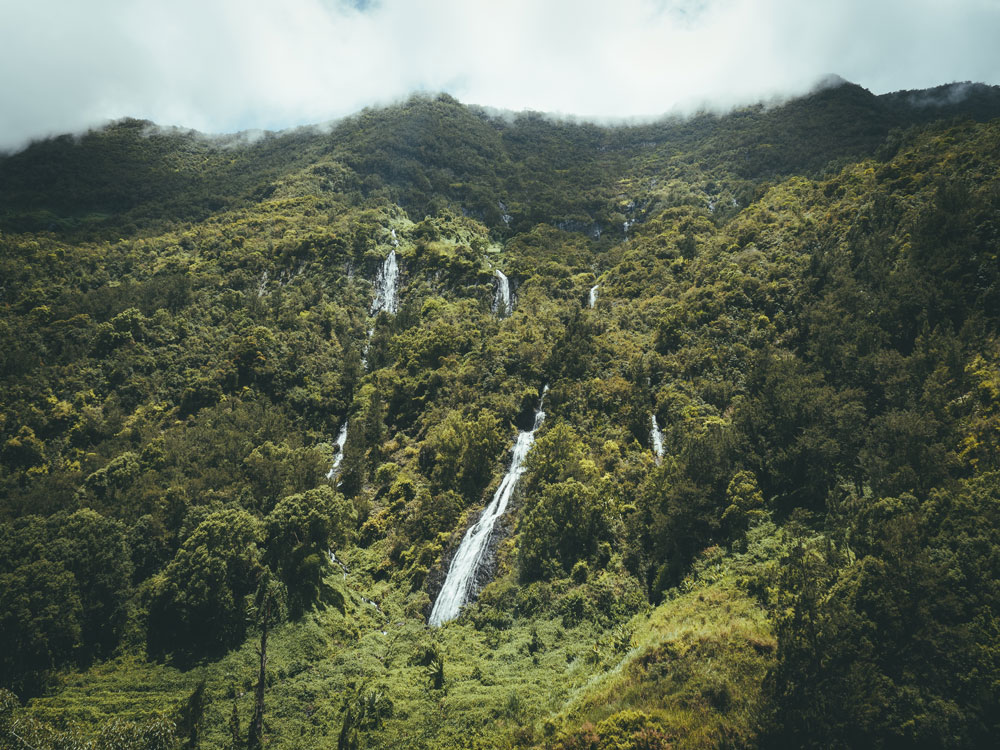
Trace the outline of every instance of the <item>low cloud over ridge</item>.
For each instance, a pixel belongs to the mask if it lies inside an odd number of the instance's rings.
[[[1000,83],[1000,3],[995,0],[731,0],[509,0],[501,4],[472,0],[209,0],[93,0],[87,3],[0,0],[0,149],[10,149],[53,133],[74,132],[126,115],[215,132],[255,128],[276,129],[337,118],[369,105],[394,101],[414,91],[447,91],[463,101],[514,110],[531,109],[602,119],[642,117],[706,107],[724,109],[737,104],[804,93],[831,71],[878,92],[965,80]]]

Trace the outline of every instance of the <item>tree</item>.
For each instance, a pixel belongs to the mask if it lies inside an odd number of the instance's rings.
[[[605,505],[595,489],[574,479],[547,485],[539,498],[522,517],[520,524],[519,564],[522,580],[532,580],[538,578],[561,577],[568,574],[578,560],[590,559],[596,555],[599,543],[610,538],[609,521]]]
[[[779,645],[777,665],[767,681],[775,713],[769,741],[777,746],[976,747],[989,744],[999,725],[994,707],[998,696],[1000,637],[995,616],[1000,600],[996,588],[1000,543],[1000,483],[996,474],[988,474],[946,490],[935,490],[924,503],[908,493],[894,498],[855,498],[850,505],[849,550],[819,536],[801,537],[782,565],[777,587],[776,630]]]
[[[460,492],[468,502],[475,502],[492,476],[492,468],[503,443],[499,421],[492,412],[483,411],[474,419],[467,419],[458,410],[450,412],[431,432],[425,444],[421,457],[422,468],[432,481],[435,492],[451,490]]]
[[[749,526],[766,518],[766,513],[764,509],[764,501],[755,477],[752,472],[744,470],[736,473],[727,488],[726,496],[729,504],[723,512],[722,519],[723,526],[731,536],[741,535]]]
[[[83,610],[74,577],[61,563],[39,560],[17,567],[12,573],[0,573],[0,684],[12,687],[24,694],[33,695],[43,686],[50,671],[70,660],[81,644]]]
[[[27,426],[22,426],[16,436],[10,438],[4,444],[0,456],[9,467],[23,469],[27,469],[41,464],[45,461],[44,445],[36,436],[33,430]]]
[[[278,444],[267,441],[255,448],[244,460],[244,467],[254,495],[262,512],[268,512],[278,498],[293,492],[301,492],[317,486],[325,475],[327,470],[326,462],[321,452],[313,448],[292,448],[285,442]]]
[[[588,459],[584,443],[579,434],[568,421],[560,419],[555,421],[546,431],[537,438],[526,460],[526,475],[524,481],[524,493],[529,502],[549,484],[572,478],[590,485],[596,478],[596,466]]]
[[[838,391],[825,383],[822,374],[809,371],[798,358],[788,352],[768,351],[758,356],[747,380],[748,398],[740,404],[733,422],[753,451],[755,473],[766,496],[777,496],[784,510],[799,506],[814,509],[823,508],[827,495],[841,478],[857,476],[855,460],[862,435],[865,415],[859,393],[849,390]]]
[[[108,656],[117,644],[125,623],[127,599],[131,593],[132,564],[124,525],[117,520],[105,517],[90,509],[83,509],[64,517],[55,516],[57,536],[48,554],[61,561],[75,577],[82,607],[81,621],[83,645],[87,656]]]
[[[264,722],[268,635],[273,622],[282,618],[285,599],[284,587],[273,579],[268,568],[263,568],[255,597],[254,607],[256,611],[255,618],[260,631],[260,641],[257,651],[259,663],[257,680],[254,696],[254,711],[250,725],[247,743],[248,750],[258,750],[264,746]]]
[[[293,613],[300,613],[316,601],[327,550],[344,544],[355,517],[354,507],[339,493],[327,485],[299,494],[291,495],[280,500],[264,521],[266,540],[266,560],[288,589],[289,606]]]
[[[180,708],[176,727],[178,735],[185,738],[184,746],[186,750],[196,750],[199,745],[206,704],[206,683],[204,678],[196,687]]]
[[[147,514],[139,518],[128,532],[128,546],[130,550],[133,567],[133,582],[138,583],[145,580],[161,569],[170,560],[171,552],[167,531],[161,519],[157,516]]]
[[[262,564],[259,546],[262,535],[259,522],[243,510],[229,509],[211,514],[193,531],[164,570],[153,578],[148,628],[152,653],[173,652],[178,655],[217,654],[241,642],[246,633],[246,598],[255,591]]]

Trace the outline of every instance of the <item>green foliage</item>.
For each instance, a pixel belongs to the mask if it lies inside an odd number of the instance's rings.
[[[285,444],[275,445],[269,441],[257,447],[243,460],[253,494],[263,511],[269,511],[278,498],[290,493],[314,487],[325,474],[324,458],[314,449],[295,449]]]
[[[726,491],[726,497],[729,504],[722,515],[722,523],[731,534],[738,534],[746,531],[747,527],[752,524],[764,520],[766,516],[763,497],[753,473],[745,470],[735,474]]]
[[[0,689],[0,737],[5,747],[16,748],[26,747],[37,750],[174,750],[179,747],[176,738],[174,723],[162,717],[153,718],[139,723],[115,719],[106,722],[90,737],[76,729],[62,730],[25,716],[19,705],[17,697],[7,690]]]
[[[39,441],[30,427],[22,426],[16,435],[10,438],[5,442],[0,456],[8,466],[26,470],[44,463],[44,444]]]
[[[536,441],[526,464],[525,493],[528,497],[545,489],[548,485],[572,479],[589,484],[596,478],[596,467],[586,454],[586,448],[579,434],[567,420],[560,420],[553,423]]]
[[[858,454],[857,442],[864,419],[864,411],[858,393],[850,390],[837,390],[826,385],[819,374],[808,373],[796,358],[783,355],[764,356],[747,380],[748,398],[741,406],[736,422],[752,445],[759,446],[759,472],[765,493],[793,501],[798,506],[819,508],[839,477],[852,476],[851,458]]]
[[[354,519],[354,507],[327,485],[299,495],[292,495],[282,499],[265,519],[266,548],[269,565],[278,573],[287,589],[291,611],[298,613],[317,601],[328,550],[344,544]]]
[[[351,691],[343,698],[344,718],[337,744],[338,750],[356,750],[359,746],[360,732],[380,729],[386,720],[393,717],[393,702],[377,689],[362,687]]]
[[[908,745],[974,746],[987,742],[997,728],[992,709],[997,681],[996,660],[981,657],[995,649],[989,612],[996,611],[996,517],[1000,504],[1000,485],[996,474],[987,474],[948,490],[935,490],[923,504],[911,495],[876,500],[860,498],[850,536],[851,554],[819,539],[801,539],[783,568],[778,606],[779,663],[772,678],[776,710],[773,732],[776,741],[801,744],[817,734],[839,743],[865,742],[873,746]],[[977,664],[971,671],[960,665]]]
[[[421,465],[422,471],[430,477],[435,494],[452,490],[458,491],[470,500],[478,499],[485,485],[492,477],[491,467],[502,446],[502,440],[499,421],[492,413],[481,413],[475,420],[465,420],[458,412],[452,411],[432,430],[424,444]]]
[[[93,511],[81,510],[66,517],[59,526],[59,538],[53,553],[76,579],[82,605],[81,622],[83,640],[89,653],[102,656],[108,656],[117,644],[126,616],[126,606],[132,574],[132,566],[124,526],[120,522],[106,518]]]
[[[652,719],[646,713],[635,711],[622,711],[600,722],[595,726],[586,722],[580,729],[562,736],[551,746],[556,750],[669,750],[673,747],[672,738],[659,723]]]
[[[8,581],[4,588],[6,621],[12,645],[5,663],[5,683],[31,695],[43,686],[51,670],[75,660],[86,663],[94,657],[108,657],[118,645],[124,628],[132,574],[132,568],[124,525],[90,510],[80,510],[70,514],[56,514],[45,520],[34,516],[25,517],[0,528],[0,572]]]
[[[2,659],[3,683],[30,693],[35,692],[43,684],[49,670],[70,660],[80,644],[82,608],[73,577],[62,565],[42,560],[20,566],[12,572],[0,575],[0,598],[5,648]]]
[[[576,564],[596,555],[599,542],[610,538],[608,511],[595,490],[574,479],[547,485],[540,498],[523,512],[520,530],[519,560],[522,579],[529,580],[541,577],[562,577],[574,569],[574,578],[586,578],[586,574],[575,570]]]
[[[154,653],[168,651],[217,653],[241,642],[246,632],[246,599],[256,590],[261,569],[259,544],[262,534],[257,521],[243,510],[224,510],[212,514],[202,521],[180,547],[173,559],[153,581],[148,623],[150,646]]]

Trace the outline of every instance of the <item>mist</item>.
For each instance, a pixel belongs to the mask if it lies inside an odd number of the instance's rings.
[[[467,0],[288,0],[278,3],[255,0],[93,0],[88,3],[0,0],[0,149],[16,149],[39,137],[83,130],[126,115],[212,133],[285,128],[339,118],[367,106],[391,103],[415,92],[447,92],[464,102],[515,111],[528,109],[603,121],[624,120],[787,98],[804,93],[832,72],[879,93],[966,80],[1000,84],[1000,3],[989,0],[623,0],[612,3],[589,0],[510,0],[500,4]]]

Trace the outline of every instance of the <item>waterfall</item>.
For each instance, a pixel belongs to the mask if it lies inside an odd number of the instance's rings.
[[[335,444],[337,448],[337,452],[334,457],[332,465],[327,475],[327,479],[333,479],[337,474],[344,455],[344,447],[346,443],[348,427],[348,422],[345,421],[340,430],[337,438]]]
[[[510,314],[511,310],[511,303],[509,283],[508,279],[504,273],[498,269],[495,269],[494,274],[497,280],[492,308],[493,314],[498,314],[502,317]]]
[[[375,284],[375,297],[371,306],[371,315],[374,316],[383,311],[392,314],[397,313],[397,288],[399,272],[396,257],[395,248],[388,255],[376,277]]]
[[[598,297],[599,285],[595,285],[589,289],[588,307],[592,309],[595,307]]]
[[[650,436],[653,450],[656,457],[657,463],[661,462],[664,452],[662,437],[655,413],[651,417],[651,427]]]
[[[509,226],[511,222],[513,217],[508,213],[508,206],[502,201],[498,201],[497,205],[501,212],[501,218],[505,225]]]
[[[514,448],[510,466],[498,489],[476,523],[468,529],[450,565],[446,579],[430,614],[429,625],[438,626],[457,617],[461,609],[474,593],[476,574],[485,556],[488,542],[496,522],[504,513],[518,481],[524,472],[523,464],[533,442],[535,433],[545,419],[545,413],[542,409],[544,398],[549,386],[545,386],[534,419],[532,430],[519,433]]]

